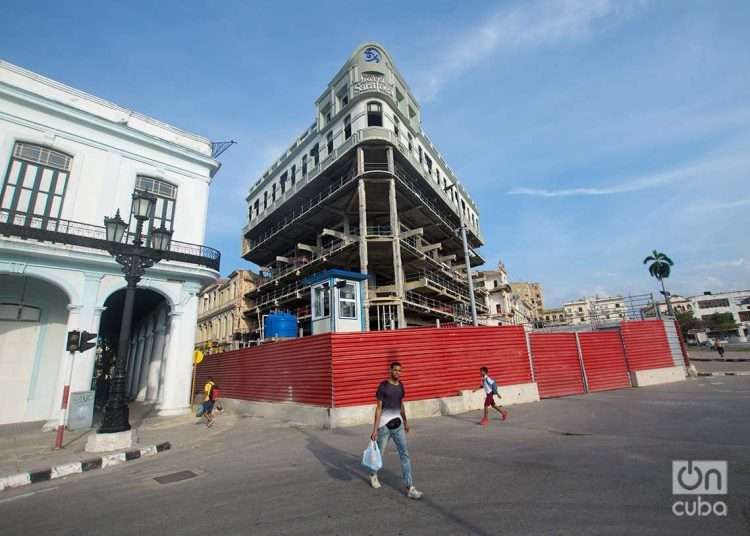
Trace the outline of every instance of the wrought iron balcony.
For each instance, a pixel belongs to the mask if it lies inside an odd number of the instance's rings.
[[[72,221],[17,213],[11,217],[10,211],[3,209],[0,213],[0,235],[47,242],[72,245],[108,251],[112,244],[106,240],[105,227]],[[163,259],[167,261],[176,261],[199,265],[218,271],[220,266],[220,252],[216,249],[201,245],[172,241],[169,250],[163,254]],[[133,237],[129,235],[128,240]]]

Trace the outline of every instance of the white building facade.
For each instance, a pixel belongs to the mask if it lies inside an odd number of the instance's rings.
[[[3,173],[0,189],[0,389],[6,402],[0,408],[0,424],[27,421],[57,421],[66,372],[72,360],[71,392],[90,390],[97,380],[106,380],[107,370],[101,370],[102,348],[116,348],[125,283],[120,267],[106,250],[103,220],[119,211],[128,222],[134,190],[153,193],[157,200],[145,232],[162,225],[173,231],[173,244],[165,259],[146,271],[137,291],[129,360],[129,390],[132,398],[157,404],[161,415],[182,413],[188,406],[197,309],[197,294],[201,287],[218,276],[219,252],[200,245],[204,243],[209,185],[220,165],[213,158],[210,141],[125,109],[0,60],[0,167]],[[72,356],[65,351],[67,331],[85,330],[99,335],[100,348]]]
[[[731,314],[734,322],[737,324],[736,335],[737,342],[747,342],[750,331],[750,290],[733,291],[717,293],[707,292],[702,295],[691,297],[690,300],[693,305],[692,310],[696,318],[703,319],[708,316],[714,314]]]

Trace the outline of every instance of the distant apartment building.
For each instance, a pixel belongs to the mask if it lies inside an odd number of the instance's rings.
[[[563,304],[563,309],[568,323],[573,325],[580,324],[594,324],[614,322],[627,319],[627,313],[623,296],[605,297],[594,296],[596,297],[585,297],[572,301]]]
[[[242,231],[242,256],[261,267],[264,279],[249,296],[253,304],[247,314],[257,318],[274,311],[287,311],[296,315],[303,331],[310,334],[313,324],[333,315],[349,322],[360,321],[362,330],[391,329],[434,324],[437,319],[456,323],[470,319],[468,285],[462,241],[456,229],[466,222],[470,266],[480,266],[484,261],[476,251],[483,244],[477,206],[422,128],[420,107],[389,54],[379,44],[371,43],[358,47],[329,83],[315,104],[315,120],[250,188],[247,197],[247,222]],[[331,268],[367,276],[360,295],[354,296],[364,306],[353,311],[347,304],[358,291],[351,285],[327,291],[322,287],[313,307],[310,286],[316,275]],[[484,313],[484,304],[478,304],[479,313]]]
[[[243,347],[249,343],[252,329],[257,323],[247,316],[248,306],[246,295],[252,292],[256,287],[256,280],[253,274],[246,270],[236,270],[226,278],[220,278],[207,286],[199,292],[198,313],[198,320],[196,336],[196,349],[211,353],[225,351]]]
[[[544,301],[542,287],[539,283],[525,282],[511,282],[510,285],[513,293],[523,298],[526,303],[530,305],[533,310],[534,318],[542,318],[544,309]]]
[[[750,332],[750,290],[741,290],[720,293],[706,292],[703,295],[691,297],[690,300],[693,306],[693,311],[696,318],[703,319],[712,314],[731,314],[733,320],[737,325],[736,331],[734,335],[740,341],[745,342]]]

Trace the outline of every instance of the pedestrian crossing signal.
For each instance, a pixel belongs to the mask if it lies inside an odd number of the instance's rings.
[[[90,333],[86,331],[81,331],[78,349],[79,352],[84,352],[96,346],[97,333]]]

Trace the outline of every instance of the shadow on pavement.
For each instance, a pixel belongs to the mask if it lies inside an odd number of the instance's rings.
[[[369,478],[365,469],[361,467],[359,456],[340,450],[325,443],[309,432],[299,427],[292,427],[303,435],[307,441],[306,447],[320,462],[332,478],[342,481],[358,480],[369,485]],[[440,505],[425,495],[419,502],[472,535],[485,536],[491,536],[492,533],[486,531]],[[403,495],[404,489],[401,483],[401,475],[383,468],[379,471],[379,475],[386,477],[380,480],[384,486],[392,487]],[[391,482],[399,482],[394,487]]]

